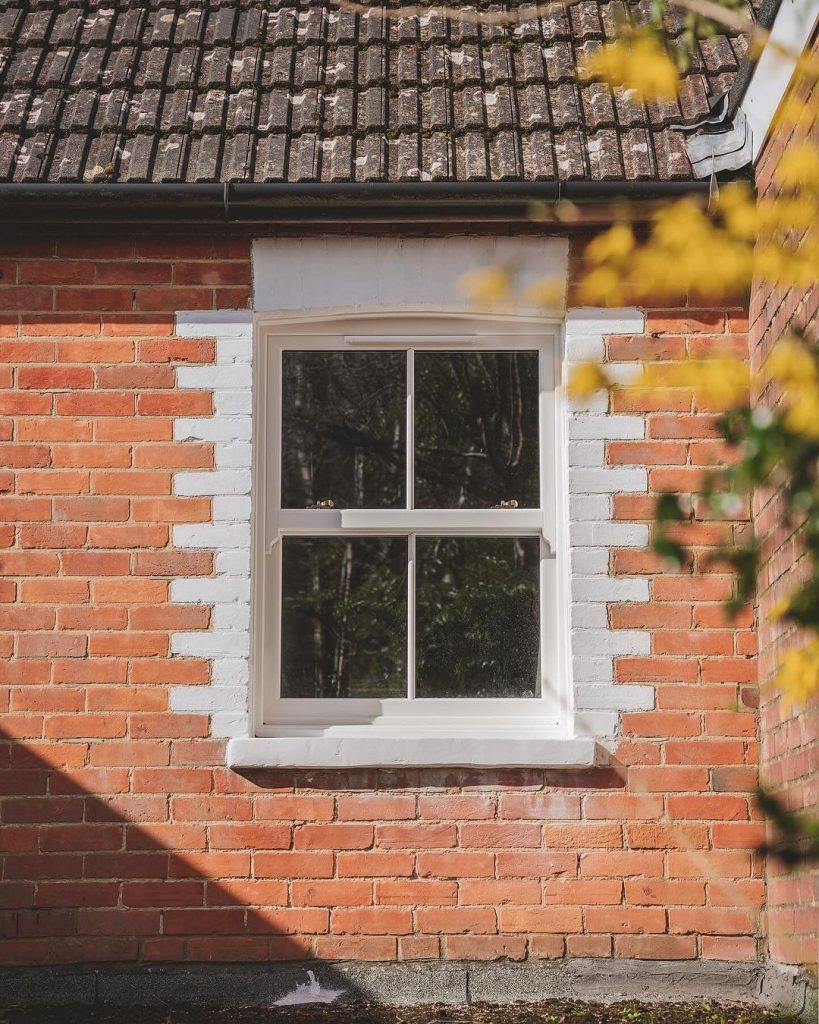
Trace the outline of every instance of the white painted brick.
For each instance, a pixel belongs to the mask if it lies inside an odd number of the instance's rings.
[[[573,362],[594,361],[601,362],[605,356],[605,344],[602,334],[591,333],[587,334],[577,334],[566,332],[566,354],[568,359]]]
[[[580,415],[572,416],[569,421],[569,436],[574,439],[642,439],[645,435],[645,419],[641,417],[615,414],[616,415]]]
[[[250,609],[249,604],[231,603],[233,604],[215,604],[213,611],[212,628],[216,630],[248,630],[250,626]]]
[[[195,389],[250,389],[252,380],[251,365],[241,364],[221,366],[182,366],[177,369],[177,383],[180,388]]]
[[[586,682],[613,683],[613,667],[611,658],[583,656],[578,655],[573,658],[573,678],[575,683]]]
[[[576,547],[595,546],[633,547],[644,548],[649,544],[649,527],[645,524],[638,524],[614,522],[607,523],[572,523],[570,527],[570,543]]]
[[[226,365],[244,363],[250,363],[252,356],[252,342],[250,338],[232,339],[221,337],[217,344],[216,361],[217,365]]]
[[[606,604],[582,603],[574,602],[571,608],[571,624],[574,629],[593,629],[598,628],[603,629],[607,628],[608,622]],[[578,637],[578,647],[582,647],[582,637]]]
[[[251,310],[219,310],[215,311],[177,311],[176,316],[176,327],[175,332],[179,337],[198,338],[252,338],[253,316]]]
[[[202,603],[207,604],[250,601],[251,588],[249,578],[238,577],[204,578],[176,579],[171,581],[170,588],[171,600],[176,603]]]
[[[222,443],[215,446],[214,460],[217,469],[250,468],[252,464],[252,444],[244,443]]]
[[[249,663],[247,658],[241,658],[223,657],[214,662],[212,673],[212,682],[214,686],[249,686]]]
[[[592,685],[579,685],[575,691],[576,708],[586,710],[639,711],[654,709],[655,692],[653,687],[638,685]]]
[[[606,495],[569,494],[569,512],[570,522],[583,521],[609,521],[611,516],[611,499]]]
[[[640,362],[624,362],[620,363],[607,363],[605,368],[606,374],[614,383],[625,385],[633,383],[640,375],[642,368]]]
[[[174,421],[174,440],[179,441],[197,440],[210,441],[248,441],[252,435],[252,421],[250,416],[239,416],[231,417],[221,415],[213,417],[193,418],[181,418]]]
[[[249,471],[239,470],[231,471],[222,471],[194,472],[184,472],[175,474],[174,481],[174,491],[176,495],[191,496],[198,496],[240,494],[249,494],[251,486],[251,476]]]
[[[211,734],[217,738],[229,738],[247,736],[249,732],[249,720],[247,714],[216,713],[211,716]]]
[[[597,738],[615,735],[618,727],[619,717],[616,712],[594,711],[582,711],[576,713],[574,717],[574,734],[579,737],[590,737]]]
[[[170,693],[170,704],[171,710],[179,712],[244,712],[247,707],[248,693],[246,687],[223,687],[219,688],[209,687],[172,687]]]
[[[645,326],[645,314],[636,307],[603,308],[593,307],[584,307],[567,310],[565,331],[567,338],[576,334],[588,334],[598,332],[605,335],[616,334],[630,334],[643,333]]]
[[[587,413],[601,415],[607,413],[609,408],[609,395],[605,392],[600,392],[583,399],[575,398],[571,398],[569,403],[571,414]],[[565,368],[563,376],[566,381],[570,380],[573,366],[569,365]]]
[[[243,549],[234,551],[217,552],[215,562],[216,574],[228,577],[249,577],[250,571],[250,551]]]
[[[578,575],[592,575],[607,574],[609,567],[609,552],[607,548],[588,547],[571,549],[570,556],[571,573]]]
[[[570,469],[570,487],[574,492],[593,493],[642,492],[647,490],[647,470],[640,468],[631,468],[614,467],[597,469],[585,468]]]
[[[187,656],[200,657],[238,656],[247,657],[249,653],[249,638],[247,632],[215,632],[211,630],[199,632],[180,632],[172,634],[171,641],[171,653]]]
[[[616,602],[645,601],[649,600],[649,585],[647,579],[637,578],[611,578],[590,576],[592,577],[577,577],[572,580],[571,586],[573,599],[579,601],[594,601]]]
[[[590,466],[601,467],[605,465],[604,441],[571,441],[568,446],[568,462],[570,466]]]
[[[612,657],[650,654],[651,646],[651,638],[649,632],[637,630],[593,630],[585,629],[578,633],[573,633],[572,638],[575,648],[584,656],[607,656]]]
[[[249,523],[237,524],[217,523],[215,524],[181,524],[173,527],[173,543],[177,548],[186,549],[205,549],[250,548],[250,528]]]
[[[251,515],[251,500],[249,496],[221,495],[214,497],[212,504],[213,518],[215,522],[236,522],[249,523]]]
[[[251,389],[226,391],[218,390],[214,393],[214,413],[220,415],[252,415],[252,396]]]

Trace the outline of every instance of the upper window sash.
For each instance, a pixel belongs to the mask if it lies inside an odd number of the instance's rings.
[[[556,546],[555,447],[555,338],[544,324],[536,333],[529,330],[484,334],[387,334],[382,331],[366,334],[270,332],[263,349],[267,390],[267,463],[265,475],[264,546],[267,551],[283,535],[359,534],[514,535],[541,535],[553,553]],[[413,366],[415,351],[538,351],[539,506],[531,508],[502,509],[414,508],[415,472]],[[283,444],[287,443],[282,434],[282,358],[285,351],[358,350],[405,350],[407,390],[405,443],[406,459],[406,508],[299,509],[282,507],[281,475]]]

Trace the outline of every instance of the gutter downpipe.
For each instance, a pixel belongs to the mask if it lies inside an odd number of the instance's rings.
[[[22,225],[169,224],[251,224],[385,222],[441,223],[447,222],[527,221],[532,203],[553,204],[563,199],[579,203],[656,200],[708,193],[708,182],[690,181],[443,182],[281,183],[126,184],[112,183],[0,184],[0,230]]]

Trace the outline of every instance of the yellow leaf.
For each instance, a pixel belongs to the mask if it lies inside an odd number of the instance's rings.
[[[625,258],[635,249],[635,239],[631,228],[624,224],[616,224],[607,231],[599,235],[590,242],[585,251],[586,257],[596,262],[604,262],[610,260],[617,260]]]
[[[785,654],[780,665],[775,681],[782,691],[786,704],[796,703],[802,704],[819,692],[819,640],[812,640],[805,647]]]
[[[805,143],[787,148],[772,175],[776,181],[787,187],[795,187],[799,186],[811,188],[819,187],[819,148],[808,143]]]
[[[523,289],[521,297],[525,304],[543,308],[563,307],[565,300],[565,288],[563,282],[558,278],[550,277],[533,282]]]
[[[581,70],[584,77],[600,79],[615,87],[632,90],[642,99],[648,101],[673,99],[677,95],[679,87],[679,75],[676,65],[654,35],[642,33],[603,46],[585,62]]]
[[[582,400],[587,399],[599,391],[607,389],[610,385],[610,381],[598,363],[588,362],[579,365],[571,373],[568,385],[568,391],[570,396],[575,399]]]
[[[509,273],[505,268],[498,266],[491,266],[467,272],[458,279],[458,287],[462,294],[474,305],[485,307],[497,306],[508,301],[511,295],[511,278]]]

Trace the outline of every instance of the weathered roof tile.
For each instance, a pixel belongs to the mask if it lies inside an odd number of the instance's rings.
[[[676,103],[644,105],[624,91],[578,80],[578,66],[617,32],[621,19],[645,19],[653,0],[586,0],[539,15],[533,3],[461,4],[461,15],[447,18],[434,10],[417,17],[387,16],[381,7],[362,15],[305,0],[279,0],[274,6],[253,0],[39,0],[0,0],[0,181],[353,181],[410,180],[680,179],[692,174],[676,124],[694,121],[708,111],[709,97],[727,90],[747,46],[743,38],[729,33],[701,42]],[[682,32],[683,19],[671,12],[665,21],[671,36]],[[478,11],[509,19],[503,24],[475,21]]]

